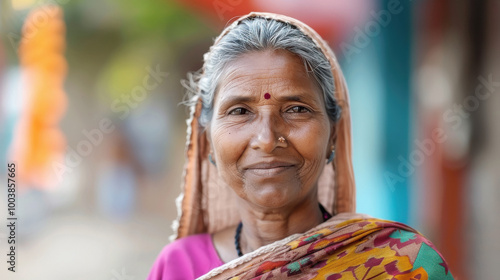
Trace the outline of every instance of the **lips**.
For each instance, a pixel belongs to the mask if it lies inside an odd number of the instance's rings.
[[[251,164],[244,168],[247,171],[253,174],[260,176],[274,176],[292,169],[295,165],[295,164],[289,162],[279,161],[272,161],[266,162],[262,161],[264,162],[259,162]]]

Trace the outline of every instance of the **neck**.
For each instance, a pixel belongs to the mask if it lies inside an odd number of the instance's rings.
[[[244,201],[241,203],[246,207],[242,207],[240,213],[243,226],[240,237],[241,250],[245,254],[266,245],[285,238],[296,233],[302,233],[318,225],[323,222],[323,216],[318,203],[316,192],[312,192],[312,195],[297,205],[288,206],[277,209],[267,209],[253,206]]]

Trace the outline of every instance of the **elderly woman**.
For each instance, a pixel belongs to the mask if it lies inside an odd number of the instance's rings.
[[[354,213],[354,182],[351,159],[349,102],[345,82],[338,64],[330,48],[312,29],[295,19],[268,13],[252,13],[239,19],[223,31],[205,57],[201,76],[193,78],[194,94],[191,104],[183,195],[179,197],[180,215],[176,225],[177,240],[164,248],[154,265],[148,279],[272,279],[453,279],[445,261],[429,241],[413,229],[403,224],[375,219]]]

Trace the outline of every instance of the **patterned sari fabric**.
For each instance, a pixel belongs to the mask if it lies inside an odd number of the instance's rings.
[[[431,279],[453,279],[446,262],[441,255],[428,240],[413,229],[403,224],[399,223],[369,218],[371,219],[353,219],[337,223],[328,221],[279,248],[274,248],[271,252],[250,258],[237,264],[230,263],[207,274],[201,279],[229,279],[233,280],[252,279],[326,279],[330,280],[341,279],[416,279],[420,280]]]

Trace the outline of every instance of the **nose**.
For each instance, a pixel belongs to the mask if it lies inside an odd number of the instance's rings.
[[[279,137],[284,137],[283,133],[282,133],[284,125],[280,117],[271,114],[267,114],[260,117],[258,122],[256,123],[255,130],[251,143],[251,148],[267,153],[272,153],[276,148],[281,147],[287,147],[287,141],[278,141]]]

